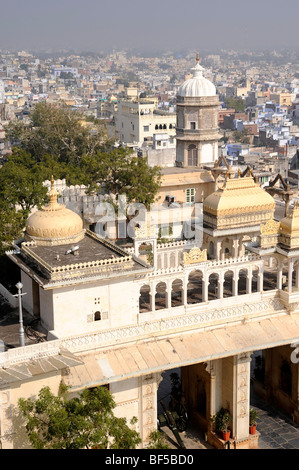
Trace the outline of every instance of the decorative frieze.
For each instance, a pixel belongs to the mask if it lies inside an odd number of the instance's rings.
[[[207,261],[207,251],[206,249],[202,250],[196,247],[191,249],[188,253],[183,253],[183,259],[184,265],[199,263]]]

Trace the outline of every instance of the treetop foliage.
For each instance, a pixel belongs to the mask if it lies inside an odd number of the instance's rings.
[[[36,449],[108,449],[135,449],[141,441],[139,434],[134,428],[137,420],[133,418],[129,426],[125,418],[117,418],[114,414],[115,402],[110,392],[104,387],[99,387],[83,390],[78,396],[70,398],[65,384],[61,384],[57,397],[52,393],[49,387],[43,387],[40,391],[37,398],[19,399],[18,403],[20,411],[26,422],[26,431],[31,445]]]
[[[104,124],[96,119],[92,124],[92,129],[87,126],[82,114],[62,104],[59,106],[45,102],[36,104],[30,115],[30,124],[25,124],[18,120],[10,122],[5,129],[6,135],[14,145],[13,152],[0,169],[0,230],[0,250],[21,232],[27,218],[33,207],[39,207],[47,200],[46,189],[43,185],[43,181],[50,179],[53,174],[54,179],[66,179],[67,185],[85,185],[88,193],[112,194],[116,200],[120,194],[126,194],[128,202],[136,201],[147,206],[154,202],[160,183],[160,172],[159,167],[149,167],[145,158],[135,156],[131,148],[115,147],[114,141],[107,139]]]

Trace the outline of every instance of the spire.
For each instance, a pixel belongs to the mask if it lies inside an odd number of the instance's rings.
[[[192,69],[194,72],[194,77],[202,77],[202,73],[204,69],[200,64],[199,54],[197,51],[196,58],[196,64],[194,68]]]
[[[54,178],[52,174],[51,179],[51,189],[48,194],[49,198],[49,208],[53,210],[58,209],[56,208],[60,206],[57,201],[58,197],[58,193],[54,187]]]

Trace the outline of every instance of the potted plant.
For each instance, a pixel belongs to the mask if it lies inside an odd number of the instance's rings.
[[[230,432],[229,426],[232,420],[231,416],[228,410],[224,408],[221,408],[211,419],[215,426],[216,431],[220,433],[221,433],[223,441],[228,441],[230,437]]]
[[[258,414],[256,410],[252,409],[250,409],[249,422],[249,433],[251,434],[255,434],[256,430],[256,421],[258,417]]]

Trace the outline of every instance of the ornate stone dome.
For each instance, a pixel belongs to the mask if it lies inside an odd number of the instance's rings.
[[[183,97],[203,97],[216,96],[216,88],[213,83],[204,77],[203,74],[204,68],[200,66],[199,62],[199,58],[197,55],[197,61],[196,66],[192,69],[194,73],[193,77],[185,81],[179,88],[178,92],[178,96]]]
[[[83,222],[80,216],[74,212],[68,209],[63,205],[58,203],[57,200],[58,193],[54,188],[54,182],[52,177],[51,185],[51,189],[48,194],[50,200],[49,204],[38,210],[29,217],[26,224],[25,235],[25,239],[34,241],[39,245],[59,245],[78,242],[84,237]]]
[[[272,196],[255,183],[252,176],[248,176],[243,178],[238,178],[226,179],[224,186],[211,194],[204,200],[203,204],[204,224],[211,227],[220,229],[237,227],[249,225],[256,225],[266,222],[273,217],[275,206],[275,202]]]

